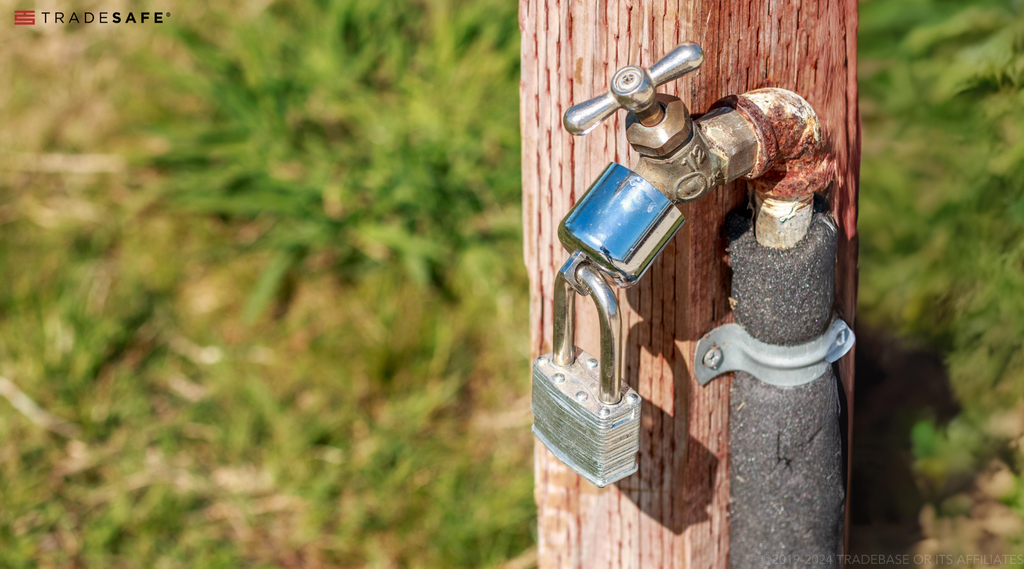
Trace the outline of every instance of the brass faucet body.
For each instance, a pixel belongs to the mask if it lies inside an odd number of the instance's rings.
[[[790,248],[804,236],[809,225],[813,194],[824,190],[832,177],[820,124],[811,104],[795,93],[780,88],[765,88],[721,99],[704,115],[692,120],[685,105],[676,97],[659,94],[656,99],[664,110],[664,119],[652,126],[646,126],[631,112],[626,119],[626,138],[641,157],[634,170],[673,202],[682,203],[699,199],[714,187],[743,178],[749,179],[755,192],[758,209],[758,241],[767,246],[778,248]]]

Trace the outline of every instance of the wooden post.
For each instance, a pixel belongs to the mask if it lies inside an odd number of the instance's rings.
[[[681,98],[698,114],[720,97],[766,86],[783,87],[801,94],[814,106],[826,130],[834,176],[829,195],[840,230],[837,303],[842,316],[853,325],[856,291],[857,244],[856,221],[860,137],[856,79],[857,0],[773,2],[754,0],[521,0],[522,64],[521,103],[524,253],[530,276],[532,349],[534,357],[551,349],[553,276],[566,256],[556,237],[557,223],[611,160],[632,167],[637,159],[624,138],[622,112],[583,138],[573,138],[561,129],[561,116],[568,106],[607,90],[610,77],[619,67],[633,63],[647,67],[682,41],[697,41],[706,53],[703,69],[662,89]],[[724,568],[728,566],[728,379],[721,378],[702,388],[690,372],[695,342],[711,328],[731,319],[721,228],[725,214],[746,201],[746,185],[739,183],[715,190],[699,201],[682,208],[687,223],[639,285],[619,293],[625,337],[625,379],[645,398],[639,473],[601,491],[582,480],[537,444],[535,454],[540,567],[619,568]],[[576,344],[596,354],[598,323],[591,303],[579,302]],[[841,368],[852,417],[853,354],[844,358]]]

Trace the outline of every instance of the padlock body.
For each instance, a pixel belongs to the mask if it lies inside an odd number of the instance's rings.
[[[536,359],[533,364],[532,407],[534,418],[533,433],[561,462],[598,487],[604,487],[636,472],[640,435],[641,397],[631,388],[624,385],[619,403],[612,405],[601,404],[599,397],[599,374],[597,365],[586,364],[597,359],[582,351],[573,365],[561,366],[554,364],[550,353]]]
[[[684,218],[675,205],[651,184],[624,166],[612,162],[560,223],[558,234],[560,241],[568,251],[582,251],[599,267],[613,278],[620,287],[630,287],[640,279],[664,247],[684,223]]]

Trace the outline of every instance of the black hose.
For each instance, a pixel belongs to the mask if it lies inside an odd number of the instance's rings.
[[[730,396],[730,566],[735,569],[763,567],[841,567],[844,530],[845,483],[838,383],[830,368],[821,378],[797,387],[775,387],[742,372],[735,373]],[[818,202],[808,235],[791,250],[769,249],[757,243],[749,220],[735,214],[726,222],[730,241],[728,252],[733,272],[731,294],[736,322],[761,341],[778,345],[793,345],[807,342],[823,334],[831,322],[835,289],[834,276],[837,242],[836,225]]]

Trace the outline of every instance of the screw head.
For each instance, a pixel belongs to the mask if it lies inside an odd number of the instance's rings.
[[[599,363],[597,359],[592,357],[587,359],[586,363],[587,367],[591,369],[595,369],[598,367]]]
[[[628,404],[634,404],[638,402],[639,398],[638,394],[633,393],[629,393],[625,398]]]
[[[645,109],[655,102],[655,86],[647,72],[637,66],[627,66],[618,70],[613,77],[610,85],[612,94],[621,106],[629,110],[636,110]]]
[[[540,365],[545,365],[547,364],[549,360],[547,356],[541,356],[537,358],[537,363]]]
[[[615,87],[621,91],[628,92],[643,79],[642,71],[634,67],[630,66],[625,68],[614,77]]]
[[[599,411],[598,412],[599,417],[604,418],[610,417],[611,411],[609,408],[605,407],[601,407]]]
[[[561,384],[565,381],[565,377],[564,374],[560,373],[555,373],[552,377],[552,381],[557,384]]]
[[[578,391],[575,395],[576,400],[582,403],[587,401],[589,397],[587,393],[582,391]]]
[[[713,369],[718,369],[723,361],[724,357],[721,351],[718,347],[713,347],[705,353],[702,359],[703,366]]]

